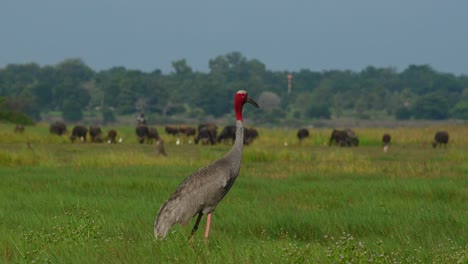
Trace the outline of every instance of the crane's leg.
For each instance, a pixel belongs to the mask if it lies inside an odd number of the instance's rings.
[[[211,215],[213,214],[209,213],[207,215],[207,220],[205,234],[205,239],[207,239],[209,235],[210,226],[211,220]]]
[[[199,223],[201,219],[203,214],[202,213],[201,211],[198,215],[196,222],[192,230],[191,235],[189,239],[189,241],[192,241],[195,233],[197,231]]]

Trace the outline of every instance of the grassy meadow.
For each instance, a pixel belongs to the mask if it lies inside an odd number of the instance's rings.
[[[156,155],[155,145],[137,144],[133,127],[115,127],[123,141],[119,144],[71,143],[66,136],[61,137],[50,135],[46,124],[26,127],[24,134],[14,134],[12,124],[0,124],[0,263],[377,263],[468,263],[468,125],[454,125],[443,127],[397,128],[355,128],[361,144],[356,148],[329,147],[327,143],[331,129],[310,129],[311,136],[300,144],[295,136],[296,130],[259,128],[260,137],[251,145],[244,148],[244,158],[240,174],[234,186],[217,208],[213,215],[209,241],[203,240],[205,217],[192,243],[187,242],[195,219],[187,227],[174,226],[165,241],[156,241],[153,234],[153,224],[157,211],[183,179],[199,168],[224,155],[230,149],[229,145],[204,146],[189,144],[186,138],[177,146],[176,139],[167,135],[158,126],[158,131],[164,140],[167,157]],[[449,130],[451,143],[445,148],[433,149],[430,143],[436,130]],[[382,152],[381,137],[384,132],[392,134],[392,145],[387,153]]]

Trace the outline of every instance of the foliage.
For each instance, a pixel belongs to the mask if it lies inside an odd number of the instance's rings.
[[[453,108],[452,107],[451,114],[454,118],[468,120],[468,101],[466,102],[461,102],[457,103]]]
[[[116,122],[116,118],[113,111],[110,109],[106,107],[107,108],[102,109],[102,113],[103,121],[104,124]]]
[[[415,103],[412,109],[413,114],[416,119],[441,120],[449,118],[449,106],[446,98],[442,94],[432,93],[420,97]]]
[[[7,99],[3,97],[0,97],[0,121],[8,122],[18,124],[26,125],[30,125],[34,124],[34,122],[30,117],[25,114],[20,112],[16,112],[11,110],[11,106],[7,104]]]
[[[253,118],[275,123],[282,119],[302,117],[307,119],[324,118],[338,118],[375,118],[371,113],[378,112],[387,113],[386,119],[438,119],[463,118],[463,105],[452,107],[462,102],[468,93],[468,78],[434,70],[430,65],[410,65],[400,73],[395,68],[378,68],[369,66],[359,72],[334,70],[315,72],[305,69],[295,72],[269,71],[261,61],[244,57],[240,52],[232,52],[208,60],[209,72],[195,72],[185,58],[172,62],[173,72],[166,74],[157,69],[151,72],[116,67],[95,72],[79,59],[67,59],[55,65],[40,66],[34,63],[26,64],[10,64],[0,70],[0,96],[6,97],[14,108],[14,112],[24,113],[36,120],[40,119],[40,114],[53,111],[68,112],[63,115],[72,120],[79,120],[84,116],[79,113],[87,110],[106,107],[114,109],[114,115],[133,115],[138,112],[144,112],[148,114],[158,114],[166,120],[174,116],[185,118],[205,119],[211,117],[221,117],[231,114],[232,108],[232,94],[239,89],[246,89],[254,99],[267,102],[264,108],[268,113],[253,113]],[[290,73],[293,76],[289,92],[287,77]],[[275,115],[270,114],[275,108],[280,108]]]
[[[411,118],[412,114],[411,110],[406,107],[401,107],[397,109],[396,110],[395,115],[396,119],[401,120],[409,120]]]
[[[63,106],[63,110],[62,115],[65,121],[70,121],[72,122],[81,120],[83,116],[83,113],[79,103],[77,101],[68,99],[64,101]]]

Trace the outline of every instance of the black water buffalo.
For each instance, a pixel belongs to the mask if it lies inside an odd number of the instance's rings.
[[[253,128],[244,128],[244,145],[250,145],[253,141],[255,139],[259,136],[259,134],[257,130]]]
[[[17,133],[23,133],[24,131],[24,127],[23,125],[17,124],[15,127],[14,132]]]
[[[51,134],[59,135],[60,136],[66,133],[67,133],[67,128],[64,122],[58,121],[55,122],[50,125],[50,126],[49,130]]]
[[[145,125],[139,124],[136,128],[136,132],[138,141],[140,144],[144,143],[144,142],[147,137],[149,133],[149,128]]]
[[[437,131],[435,135],[432,144],[433,148],[435,148],[439,145],[440,146],[444,145],[446,147],[447,144],[449,140],[449,135],[447,131]]]
[[[81,125],[76,125],[73,129],[71,134],[70,139],[72,142],[72,143],[77,139],[78,139],[83,142],[86,142],[86,138],[88,130],[87,128]]]
[[[358,146],[359,142],[359,141],[355,134],[353,130],[349,129],[343,130],[338,130],[334,129],[332,132],[329,142],[330,147],[334,141],[334,143],[340,146]]]
[[[89,129],[90,138],[91,142],[99,143],[103,141],[102,135],[102,131],[100,127],[98,126],[90,126]]]
[[[232,143],[234,142],[236,135],[236,126],[230,125],[226,126],[225,126],[218,137],[217,136],[217,141],[218,143],[230,141]]]
[[[117,135],[117,131],[112,129],[108,131],[107,137],[107,141],[110,145],[111,143],[113,144],[117,143],[117,139],[116,141]]]
[[[152,128],[141,124],[136,127],[136,133],[138,138],[138,142],[141,144],[145,142],[145,141],[150,144],[153,143],[154,140],[159,140],[159,135],[156,129],[157,128]]]
[[[236,126],[230,126],[232,125],[228,126],[225,126],[224,128],[218,137],[217,140],[218,143],[225,142],[229,142],[232,144],[234,143],[236,136]],[[253,128],[244,128],[244,145],[248,145],[252,143],[254,139],[256,139],[259,135],[257,130]]]
[[[216,125],[211,123],[206,123],[208,124],[203,124],[199,125],[198,130],[198,134],[195,139],[195,144],[199,144],[198,143],[200,140],[204,146],[205,145],[209,144],[214,145],[217,137],[217,127]]]
[[[302,140],[308,137],[309,137],[309,133],[308,129],[304,128],[300,128],[297,132],[297,137],[301,143],[302,141]]]

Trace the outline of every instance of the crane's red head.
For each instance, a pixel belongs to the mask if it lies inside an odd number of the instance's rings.
[[[244,90],[240,90],[235,94],[234,101],[234,107],[236,116],[236,120],[238,120],[242,121],[242,112],[243,106],[245,103],[249,103],[253,105],[258,108],[258,104],[252,99],[248,97],[248,93]]]

